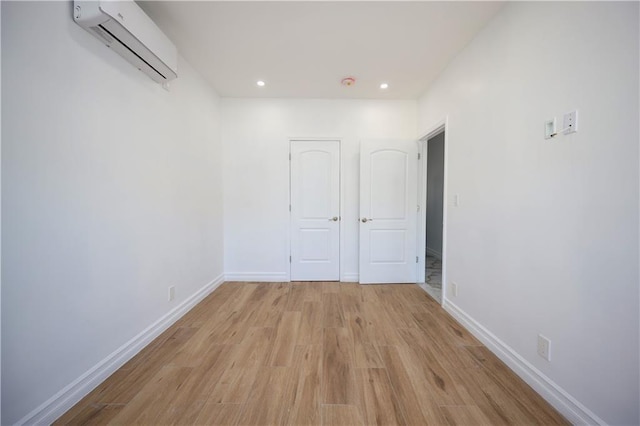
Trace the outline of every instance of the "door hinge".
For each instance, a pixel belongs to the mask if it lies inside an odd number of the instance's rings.
[[[420,205],[417,205],[417,212],[420,212]]]
[[[292,157],[291,153],[289,153],[289,161],[291,161]]]
[[[292,260],[292,258],[290,255],[289,257],[289,261],[291,264]]]
[[[419,261],[419,257],[417,255],[416,257],[416,263],[420,262]]]
[[[418,153],[418,160],[422,159],[421,158],[421,153]]]
[[[291,213],[291,204],[289,204],[289,210]]]

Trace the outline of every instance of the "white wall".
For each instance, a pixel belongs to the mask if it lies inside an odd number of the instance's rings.
[[[289,137],[338,137],[342,139],[343,188],[342,229],[344,233],[344,250],[341,254],[343,280],[357,280],[358,268],[358,253],[359,145],[360,139],[375,138],[415,138],[416,122],[416,101],[348,100],[259,100],[223,99],[222,104],[224,164],[225,273],[228,279],[287,281],[289,272],[289,160]]]
[[[419,130],[422,134],[447,115],[449,152],[448,200],[459,193],[461,206],[448,209],[448,279],[457,283],[459,295],[450,301],[608,424],[639,424],[639,313],[638,238],[639,58],[638,3],[587,2],[545,3],[510,3],[456,59],[419,101]],[[543,138],[543,121],[577,108],[579,112],[579,133],[548,141]],[[552,359],[549,363],[536,354],[536,337],[539,332],[552,340]]]
[[[72,21],[72,2],[2,2],[2,264],[2,424],[14,423],[223,273],[222,183],[217,96],[185,61],[180,61],[179,76],[168,93]],[[167,303],[168,285],[176,285],[176,300]]]

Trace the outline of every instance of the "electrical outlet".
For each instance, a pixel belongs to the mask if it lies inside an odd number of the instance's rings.
[[[578,119],[577,110],[575,110],[564,114],[563,119],[563,124],[564,134],[574,133],[578,131]]]
[[[548,361],[550,361],[550,357],[551,341],[547,338],[539,334],[538,337],[537,345],[537,349],[538,355],[547,360]]]
[[[175,296],[175,286],[170,286],[168,289],[168,301],[170,301],[174,300]]]
[[[451,293],[452,297],[457,297],[458,293],[458,287],[457,283],[453,282],[451,282],[450,285],[451,289]]]

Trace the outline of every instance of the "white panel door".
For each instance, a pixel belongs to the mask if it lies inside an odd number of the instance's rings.
[[[359,277],[360,283],[415,283],[417,276],[416,258],[417,252],[416,228],[417,224],[417,191],[418,145],[415,141],[380,141],[370,140],[361,142],[360,197],[360,254]]]
[[[339,281],[340,265],[340,141],[291,141],[291,281]]]

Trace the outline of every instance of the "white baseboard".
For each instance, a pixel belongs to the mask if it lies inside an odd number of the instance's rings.
[[[225,281],[255,282],[288,282],[290,279],[289,274],[285,272],[281,273],[274,273],[260,272],[256,273],[236,272],[233,272],[225,274]]]
[[[553,406],[573,424],[606,425],[605,422],[569,394],[492,333],[449,300],[445,299],[443,305],[444,309],[450,314],[477,338],[489,349],[548,402]]]
[[[288,273],[276,273],[260,272],[256,273],[250,272],[251,273],[243,272],[233,272],[225,274],[225,281],[252,282],[286,282],[290,281],[290,277]],[[341,276],[340,281],[345,282],[358,282],[359,276],[357,273],[345,273]]]
[[[435,250],[431,248],[427,247],[426,249],[426,253],[437,258],[437,259],[442,260],[442,253]]]
[[[359,280],[359,274],[357,273],[344,273],[341,278],[340,281],[345,282],[358,282]]]
[[[34,424],[51,424],[63,414],[139,352],[198,303],[218,287],[223,282],[223,275],[220,275],[173,309],[119,348],[45,402],[18,421],[15,425]]]

